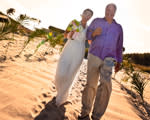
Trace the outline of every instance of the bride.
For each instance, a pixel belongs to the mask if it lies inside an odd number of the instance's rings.
[[[87,26],[86,24],[88,20],[92,17],[93,13],[93,11],[89,9],[85,9],[82,14],[81,16],[82,18],[80,22],[76,20],[74,20],[70,23],[65,32],[64,36],[68,38],[68,40],[63,49],[59,60],[58,63],[56,71],[55,82],[57,92],[56,101],[56,105],[59,106],[65,102],[66,102],[67,98],[69,94],[69,91],[72,85],[72,83],[77,72],[83,60],[85,51],[85,46],[86,34]]]

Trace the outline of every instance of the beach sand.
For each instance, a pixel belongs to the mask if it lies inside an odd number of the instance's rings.
[[[63,105],[59,107],[55,106],[55,101],[56,91],[54,81],[56,68],[59,57],[59,53],[50,54],[50,52],[44,55],[43,54],[45,49],[49,47],[46,46],[41,48],[41,53],[39,49],[39,54],[37,53],[31,60],[26,58],[25,56],[34,51],[36,44],[37,46],[37,41],[31,42],[23,52],[19,58],[13,57],[21,51],[25,37],[17,35],[15,35],[17,41],[12,41],[7,52],[7,59],[0,63],[0,120],[76,120],[81,111],[81,97],[86,81],[86,65],[88,61],[84,60],[79,72],[79,76],[76,77],[73,87],[67,102]],[[118,73],[114,79],[112,79],[112,84],[113,88],[109,104],[107,110],[101,120],[142,120],[144,115],[135,106],[130,95],[126,91],[118,81],[121,79],[123,73]],[[0,55],[5,55],[8,41],[0,41]],[[150,96],[150,84],[146,88],[146,94],[145,92],[147,102],[150,104],[149,98]]]

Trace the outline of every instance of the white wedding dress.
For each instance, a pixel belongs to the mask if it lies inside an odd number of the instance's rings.
[[[64,47],[59,60],[58,63],[56,73],[55,79],[56,91],[57,89],[56,103],[58,106],[66,102],[70,90],[74,79],[77,72],[83,60],[85,52],[85,46],[86,34],[87,26],[86,28],[82,30],[74,40],[68,39],[68,40]]]

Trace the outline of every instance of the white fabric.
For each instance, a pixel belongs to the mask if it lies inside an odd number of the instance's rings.
[[[71,87],[76,74],[83,60],[85,51],[85,46],[86,34],[87,26],[85,30],[84,28],[83,31],[79,32],[78,36],[76,36],[76,39],[72,40],[68,40],[64,47],[64,48],[61,54],[60,58],[58,62],[56,73],[55,82],[57,93],[56,99],[56,103],[58,106],[66,102],[67,98],[69,94],[69,91]]]

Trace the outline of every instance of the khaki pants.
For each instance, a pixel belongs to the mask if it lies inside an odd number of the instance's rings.
[[[98,57],[91,54],[89,54],[88,57],[88,62],[87,79],[87,83],[84,89],[82,97],[82,108],[81,115],[88,115],[93,107],[93,108],[92,118],[99,120],[101,118],[105,111],[107,107],[111,93],[112,89],[111,76],[112,72],[112,68],[114,65],[114,59],[110,57],[105,58],[104,61],[102,60]],[[100,84],[98,84],[98,81],[100,80]],[[94,106],[93,106],[93,102],[94,102]],[[95,100],[95,102],[93,101]],[[100,76],[100,79],[99,78]]]

